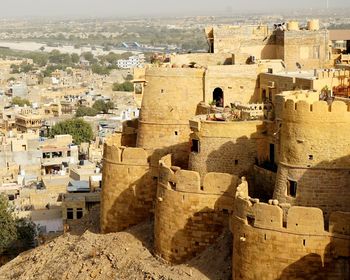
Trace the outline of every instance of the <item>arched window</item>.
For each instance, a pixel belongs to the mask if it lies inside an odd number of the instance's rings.
[[[219,107],[224,107],[224,94],[222,89],[218,87],[214,89],[213,94],[213,101],[215,101],[216,106]]]

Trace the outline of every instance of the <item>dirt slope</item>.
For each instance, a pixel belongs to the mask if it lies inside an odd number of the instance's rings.
[[[160,259],[152,255],[152,223],[144,223],[125,232],[114,233],[105,235],[97,234],[87,231],[81,235],[65,234],[48,243],[30,251],[24,252],[12,261],[0,268],[0,279],[33,280],[43,280],[66,279],[72,280],[107,279],[119,279],[138,280],[142,279],[173,280],[202,279],[227,280],[231,278],[231,238],[229,232],[219,238],[218,243],[212,246],[187,264],[176,266],[171,266]]]

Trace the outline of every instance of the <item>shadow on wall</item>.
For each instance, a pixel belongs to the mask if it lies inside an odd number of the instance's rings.
[[[324,280],[333,279],[350,279],[350,261],[349,257],[344,257],[338,256],[334,253],[333,242],[329,242],[331,243],[325,248],[325,252],[323,257],[317,254],[310,253],[287,267],[283,271],[279,279],[277,280],[296,279]],[[330,261],[335,258],[338,260],[336,262]]]
[[[313,159],[313,155],[304,155],[310,158],[310,168],[290,168],[283,165],[279,166],[276,179],[276,184],[273,197],[279,200],[280,203],[289,203],[293,206],[318,207],[323,211],[325,218],[325,227],[328,228],[328,221],[330,213],[336,211],[350,212],[350,194],[349,190],[350,180],[350,156],[342,157],[332,161],[323,161],[312,166]]]
[[[122,187],[123,189],[114,200],[112,207],[107,212],[107,216],[109,221],[108,225],[104,227],[104,233],[120,231],[124,230],[130,227],[152,218],[153,214],[153,206],[156,193],[156,189],[157,183],[156,179],[152,178],[151,173],[148,172],[135,181],[130,181]],[[130,167],[125,166],[124,174],[127,178],[129,170],[126,170]]]
[[[193,258],[205,250],[208,245],[215,243],[216,239],[222,234],[225,227],[224,225],[228,220],[228,215],[225,217],[223,213],[220,213],[207,207],[193,214],[193,216],[188,218],[186,223],[183,229],[179,230],[173,237],[171,241],[171,247],[173,251],[174,255],[178,254],[182,257],[173,259],[172,262],[177,263],[182,263],[189,260]],[[191,245],[191,250],[188,249]],[[182,252],[180,251],[185,250]]]
[[[150,159],[150,167],[158,169],[161,158],[169,154],[173,155],[172,156],[172,166],[177,166],[181,168],[182,169],[186,169],[188,168],[188,164],[190,151],[190,141],[182,143],[179,144],[161,148],[157,149],[154,150],[151,155],[149,159]]]
[[[157,186],[157,182],[159,175],[159,160],[173,150],[178,152],[177,157],[172,158],[172,165],[182,162],[185,163],[184,158],[188,159],[188,143],[176,145],[153,151],[148,160],[150,166],[147,171],[147,166],[140,166],[137,164],[133,165],[132,163],[122,164],[115,165],[113,180],[109,179],[108,183],[108,194],[102,195],[107,197],[108,203],[102,208],[103,216],[102,229],[103,233],[115,232],[124,230],[129,227],[136,225],[153,217],[154,207],[154,203],[156,196]],[[103,187],[102,192],[105,192]]]
[[[251,96],[248,103],[262,103],[260,93],[260,86],[259,79],[257,79],[255,85],[254,92]]]
[[[240,178],[243,176],[245,176],[250,185],[253,186],[253,167],[257,160],[257,140],[250,138],[255,136],[253,135],[249,138],[245,136],[236,139],[236,141],[229,141],[220,146],[219,148],[209,153],[206,160],[205,165],[205,172],[216,172],[227,173],[235,175]],[[254,188],[250,190],[254,192]]]

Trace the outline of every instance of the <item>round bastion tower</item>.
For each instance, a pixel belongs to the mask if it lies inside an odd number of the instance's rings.
[[[350,211],[349,201],[350,197],[349,187],[350,183],[350,134],[349,130],[350,124],[350,108],[345,102],[335,101],[329,106],[325,101],[318,101],[312,104],[305,101],[295,102],[287,99],[282,115],[282,126],[280,132],[280,159],[275,188],[274,197],[281,203],[290,203],[291,205],[317,207],[321,208],[327,220],[332,211]]]
[[[136,147],[120,147],[120,143],[114,139],[109,139],[104,146],[101,218],[101,229],[103,233],[119,231],[136,224],[140,223],[153,215],[154,203],[156,196],[159,163],[158,162],[163,156],[169,153],[175,154],[171,163],[186,168],[188,161],[188,156],[190,152],[189,138],[190,130],[188,121],[196,112],[197,105],[203,98],[203,84],[204,70],[188,68],[147,68],[145,75],[146,84],[141,109],[141,113],[139,121]]]
[[[188,138],[190,133],[189,123],[189,119],[196,114],[196,109],[199,102],[203,100],[203,87],[204,69],[182,68],[148,68],[145,75],[146,83],[144,95],[142,102],[137,141],[137,147],[143,148],[155,156],[154,166],[158,166],[158,160],[164,155],[170,153],[174,154],[174,164],[185,167],[187,166],[190,147]]]

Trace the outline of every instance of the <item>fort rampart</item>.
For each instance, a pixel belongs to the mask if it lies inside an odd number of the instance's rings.
[[[198,141],[198,151],[191,151],[189,162],[189,169],[200,173],[203,178],[206,173],[211,172],[221,172],[233,174],[240,177],[248,173],[256,162],[257,157],[258,141],[263,138],[262,131],[262,126],[263,122],[259,120],[253,121],[226,121],[228,122],[202,120],[197,116],[190,121],[190,125],[193,132],[191,136],[192,141]]]
[[[318,208],[292,206],[280,203],[276,200],[271,200],[269,204],[261,203],[256,199],[248,198],[248,183],[244,181],[237,188],[236,198],[234,202],[234,211],[231,223],[234,236],[233,257],[233,279],[305,279],[345,279],[350,276],[346,269],[350,254],[350,212],[334,212],[330,214],[329,229],[325,230],[325,222],[322,210]]]
[[[137,142],[137,147],[141,147],[152,153],[153,149],[166,148],[170,150],[168,152],[176,154],[175,162],[182,166],[186,165],[188,160],[189,147],[188,136],[190,132],[188,121],[196,112],[196,108],[198,103],[203,100],[204,74],[205,69],[179,68],[147,68],[145,76],[146,82],[144,96],[142,102],[139,124]]]
[[[208,245],[213,244],[227,226],[229,216],[232,212],[232,206],[233,196],[237,183],[238,177],[223,173],[210,173],[206,174],[202,183],[199,173],[193,171],[183,170],[177,167],[170,167],[166,165],[164,159],[160,163],[160,174],[158,184],[157,198],[155,212],[155,252],[165,259],[175,263],[179,263],[188,260],[205,249]]]
[[[156,182],[153,178],[149,169],[148,157],[147,152],[140,148],[120,148],[112,144],[106,143],[104,147],[102,192],[101,217],[101,231],[104,233],[119,231],[141,222],[150,217],[153,209],[153,203],[156,192]]]
[[[324,101],[319,101],[311,104],[305,101],[286,100],[282,115],[283,124],[280,133],[280,151],[279,166],[274,197],[281,202],[287,202],[293,205],[321,207],[327,219],[332,211],[350,211],[349,201],[350,195],[348,190],[350,165],[349,149],[350,145],[350,134],[348,130],[350,123],[350,107],[342,101],[334,101],[330,106]]]

